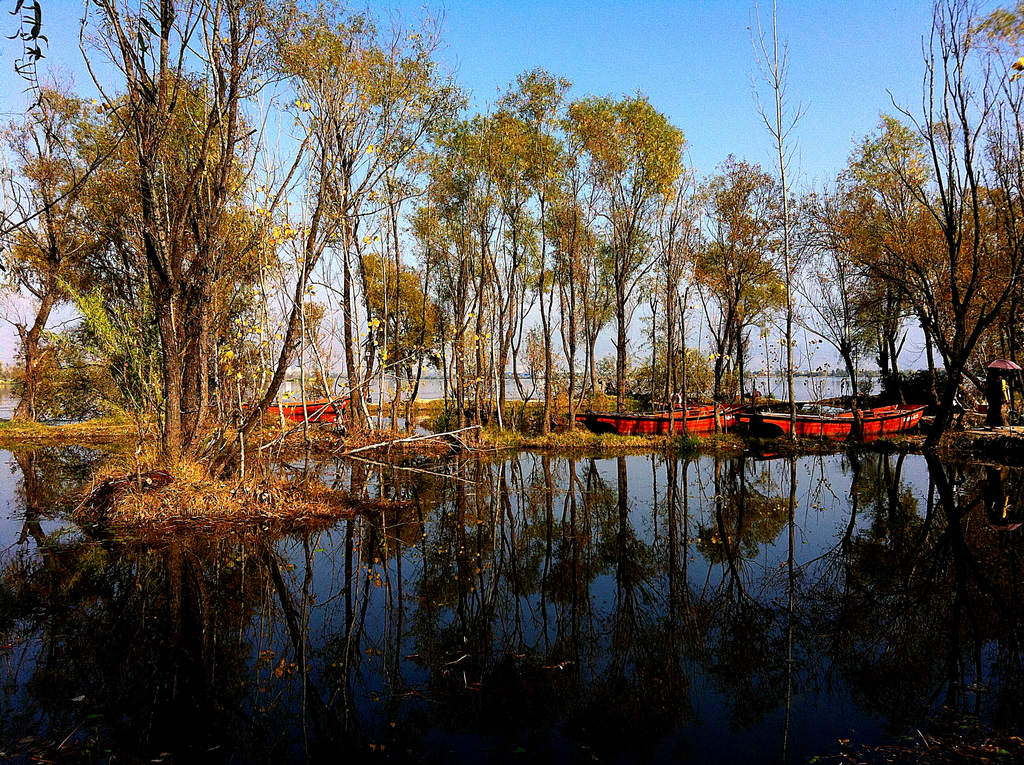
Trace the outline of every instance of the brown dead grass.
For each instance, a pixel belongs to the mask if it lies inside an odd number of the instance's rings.
[[[52,444],[79,444],[83,445],[106,444],[127,444],[137,439],[138,431],[136,423],[130,419],[112,418],[100,418],[77,423],[61,425],[52,425],[28,421],[8,421],[0,422],[0,447],[5,449],[44,446]]]
[[[117,533],[211,532],[233,528],[285,531],[330,523],[342,518],[392,509],[396,503],[385,500],[368,500],[355,498],[344,492],[330,489],[320,482],[296,483],[272,475],[232,480],[215,480],[208,477],[200,464],[182,462],[167,470],[174,479],[167,485],[153,490],[136,480],[135,473],[108,471],[94,483],[92,491],[84,497],[72,515],[78,523]],[[111,481],[125,483],[113,492],[105,493],[101,489]]]

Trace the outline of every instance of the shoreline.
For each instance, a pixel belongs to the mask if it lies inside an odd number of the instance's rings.
[[[566,454],[611,455],[660,452],[730,455],[768,453],[781,457],[836,453],[852,449],[883,452],[922,453],[925,436],[918,431],[859,443],[824,439],[756,439],[734,431],[698,437],[659,435],[630,436],[592,433],[581,425],[571,431],[562,426],[545,435],[485,426],[471,442],[450,437],[445,432],[420,434],[414,442],[408,444],[409,431],[373,431],[357,437],[344,437],[334,426],[314,423],[310,427],[308,449],[326,456],[348,456],[345,452],[353,448],[371,456],[385,453],[395,456],[494,453],[518,450]],[[8,450],[52,446],[100,446],[127,447],[140,444],[139,424],[131,420],[110,417],[65,424],[49,424],[25,421],[0,421],[0,449]],[[1012,465],[1024,464],[1024,426],[1007,426],[1000,428],[971,427],[946,434],[935,453],[938,457],[956,459],[983,459]],[[283,451],[305,450],[301,425],[282,433],[275,424],[262,430],[268,444],[278,439]],[[142,433],[142,446],[152,450],[158,438],[155,426],[147,426]]]
[[[408,460],[427,457],[442,461],[462,457],[485,459],[522,451],[568,457],[615,457],[657,454],[681,459],[703,457],[773,459],[855,452],[922,454],[925,436],[913,433],[858,444],[806,438],[792,443],[784,438],[762,441],[731,432],[695,438],[662,435],[632,436],[593,433],[582,428],[542,436],[486,427],[464,439],[450,433],[413,437],[406,432],[364,434],[357,438],[346,438],[330,425],[315,425],[304,440],[301,427],[283,432],[268,426],[261,434],[268,443],[278,442],[240,478],[210,478],[201,462],[185,460],[175,465],[164,465],[156,454],[156,429],[140,430],[136,422],[109,418],[62,425],[16,422],[0,422],[0,448],[14,452],[47,447],[99,447],[110,454],[89,481],[66,505],[70,519],[101,534],[161,536],[167,534],[278,529],[325,523],[351,515],[386,510],[380,503],[362,501],[313,482],[288,480],[272,469],[273,461],[305,458],[346,459],[401,469]],[[1024,427],[1008,427],[992,431],[976,428],[946,435],[935,455],[947,462],[980,462],[1011,467],[1024,465]]]

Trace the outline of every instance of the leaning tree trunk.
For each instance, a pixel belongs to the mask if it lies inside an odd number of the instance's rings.
[[[946,383],[935,418],[927,435],[923,449],[927,453],[934,453],[942,436],[953,422],[954,414],[953,410],[954,400],[962,380],[963,374],[963,362],[956,362],[951,357]]]
[[[929,374],[930,390],[932,400],[931,402],[933,406],[938,403],[937,380],[937,375],[934,358],[931,335],[926,325],[922,324],[922,328],[924,335],[927,362]]]
[[[19,325],[22,343],[22,353],[24,362],[23,375],[23,389],[21,398],[13,414],[14,420],[35,420],[37,415],[36,407],[40,376],[38,366],[40,358],[40,340],[55,302],[56,283],[55,279],[49,279],[44,289],[42,299],[31,327],[23,331]]]

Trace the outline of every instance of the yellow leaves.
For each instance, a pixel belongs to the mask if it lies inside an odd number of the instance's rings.
[[[1015,61],[1011,66],[1011,68],[1018,72],[1024,70],[1024,55]]]
[[[365,149],[366,154],[373,154],[375,150],[375,146],[372,144],[368,146],[367,145],[366,151]]]
[[[276,678],[283,678],[286,674],[291,675],[297,672],[298,668],[296,662],[287,662],[283,657],[273,671]]]

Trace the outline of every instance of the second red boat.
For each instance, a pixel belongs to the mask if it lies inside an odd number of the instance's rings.
[[[861,439],[867,440],[906,431],[914,427],[920,422],[925,406],[903,405],[890,405],[861,411],[862,425]],[[836,440],[849,440],[853,434],[854,420],[852,412],[846,411],[832,414],[818,414],[798,413],[795,422],[795,434],[802,438],[824,438]],[[744,413],[738,417],[739,423],[746,428],[750,435],[757,437],[777,437],[789,434],[791,430],[791,420],[788,412],[764,411]]]
[[[615,433],[621,435],[655,435],[682,434],[684,431],[694,435],[705,435],[715,432],[715,407],[712,405],[688,407],[685,413],[685,429],[683,412],[637,413],[582,413],[576,415],[576,420],[595,433]],[[719,407],[719,416],[722,428],[727,429],[736,423],[736,408]]]

